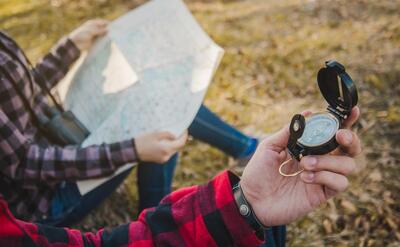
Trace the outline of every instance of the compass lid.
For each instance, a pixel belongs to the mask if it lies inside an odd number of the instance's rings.
[[[324,97],[331,107],[346,118],[351,111],[352,108],[357,105],[358,99],[358,95],[356,87],[353,81],[349,75],[345,71],[345,67],[338,62],[334,60],[330,60],[325,63],[326,67],[319,70],[317,77],[318,84],[321,92]]]

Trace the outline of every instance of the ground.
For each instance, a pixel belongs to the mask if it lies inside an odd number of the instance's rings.
[[[358,85],[362,115],[355,129],[363,140],[364,152],[358,159],[359,173],[351,178],[351,186],[345,193],[332,200],[320,209],[289,226],[288,239],[289,246],[400,246],[400,181],[397,177],[400,173],[400,21],[400,1],[396,0],[346,0],[317,1],[283,0],[279,1],[253,0],[234,1],[188,0],[187,4],[199,22],[215,41],[227,50],[225,56],[206,97],[205,104],[226,120],[249,134],[273,132],[290,120],[292,115],[304,109],[322,110],[327,106],[316,85],[316,73],[326,60],[334,58],[343,63]],[[0,0],[0,27],[16,38],[34,61],[44,54],[58,38],[70,31],[84,20],[95,17],[113,19],[141,3],[141,0],[29,0]],[[191,140],[182,152],[174,183],[174,188],[205,182],[223,169],[229,168],[229,158],[207,145]],[[105,225],[113,225],[134,219],[136,215],[137,197],[134,173],[125,185],[77,227],[88,230]]]

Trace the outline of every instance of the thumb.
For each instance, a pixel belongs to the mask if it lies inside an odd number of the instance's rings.
[[[289,124],[287,124],[280,130],[265,140],[266,145],[273,149],[275,151],[279,152],[286,148],[289,138],[290,135]],[[301,114],[306,117],[310,115],[311,113],[311,111],[303,111]]]
[[[171,147],[177,150],[181,148],[185,145],[186,142],[188,137],[188,133],[186,131],[185,133],[180,136],[180,137],[176,139],[171,141],[170,144]]]
[[[158,132],[156,135],[159,140],[163,140],[164,139],[172,141],[176,139],[176,137],[171,133],[167,131],[162,131],[164,132]]]
[[[273,149],[274,151],[279,152],[286,148],[288,141],[290,133],[289,130],[289,125],[285,125],[284,127],[277,132],[272,135],[264,140],[265,145]]]

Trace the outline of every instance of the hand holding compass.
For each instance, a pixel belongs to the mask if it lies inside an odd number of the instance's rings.
[[[289,179],[280,175],[278,171],[280,164],[286,160],[289,155],[287,151],[288,140],[290,135],[289,126],[286,126],[273,135],[262,141],[253,157],[249,162],[244,172],[240,183],[244,194],[246,198],[251,205],[257,217],[264,225],[269,226],[280,225],[289,223],[301,217],[317,208],[320,204],[325,203],[328,199],[345,190],[349,183],[346,176],[352,172],[355,168],[355,162],[353,158],[361,152],[360,142],[356,134],[348,129],[341,129],[336,133],[335,138],[339,146],[333,151],[328,154],[322,155],[309,155],[301,159],[300,166],[304,168],[304,172],[298,176]],[[342,128],[350,128],[357,120],[360,113],[358,107],[354,107],[351,111],[348,117],[342,124]],[[294,171],[298,167],[288,165],[289,172]],[[310,114],[304,114],[306,118]]]
[[[263,141],[260,145],[245,169],[240,183],[244,196],[251,206],[258,221],[265,226],[273,226],[287,224],[299,218],[312,211],[333,196],[346,189],[349,183],[347,177],[355,168],[355,162],[353,158],[361,152],[360,142],[356,134],[346,128],[351,127],[357,120],[360,114],[359,109],[356,105],[358,99],[355,87],[350,77],[345,71],[343,66],[334,61],[328,61],[325,67],[318,74],[318,83],[321,91],[329,104],[328,111],[314,114],[305,113],[301,115],[294,115],[291,124]],[[300,170],[291,163],[286,160],[290,157],[294,160],[300,161]],[[283,172],[283,167],[288,164],[285,169],[287,173]],[[290,180],[286,176],[291,176]]]

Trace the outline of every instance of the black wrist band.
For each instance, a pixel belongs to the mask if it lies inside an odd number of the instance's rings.
[[[262,224],[255,214],[254,211],[251,206],[248,202],[244,195],[239,181],[232,189],[233,193],[236,204],[239,210],[239,213],[244,217],[246,221],[255,231],[258,237],[264,236],[263,235],[264,230],[268,229],[268,227]]]

